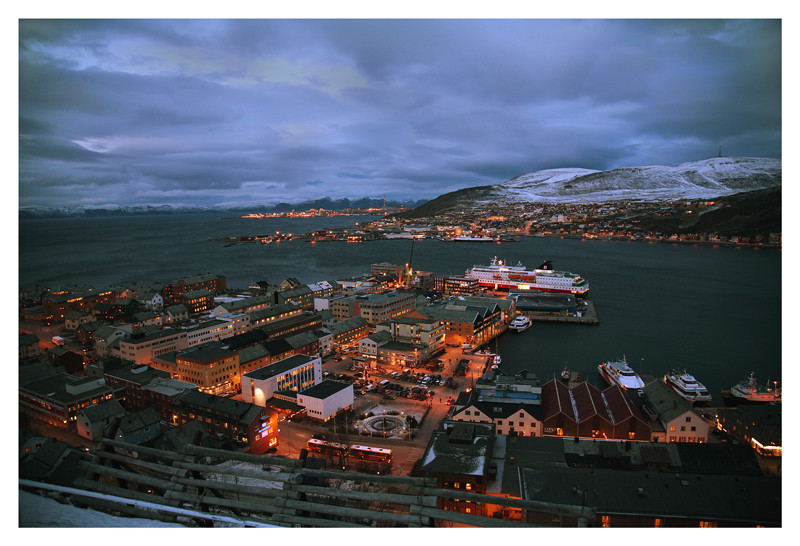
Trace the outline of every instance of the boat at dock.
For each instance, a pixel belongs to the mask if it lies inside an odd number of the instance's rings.
[[[509,325],[509,329],[513,331],[520,332],[524,331],[531,327],[532,323],[531,319],[529,317],[522,315],[518,315]]]
[[[641,389],[645,386],[644,382],[635,371],[631,369],[627,363],[625,358],[619,361],[608,361],[598,365],[598,370],[601,376],[611,385],[618,385],[625,389]]]
[[[495,256],[489,265],[477,265],[467,270],[465,274],[466,278],[477,279],[479,286],[503,289],[535,290],[568,294],[573,294],[577,296],[586,296],[589,291],[589,283],[579,275],[568,272],[553,270],[551,261],[546,261],[534,270],[529,270],[519,262],[514,266],[506,265]]]
[[[561,377],[563,381],[568,382],[571,378],[571,371],[566,367],[564,367],[561,372]]]
[[[754,371],[749,376],[732,387],[728,390],[723,390],[722,395],[723,399],[727,405],[732,406],[740,404],[764,404],[782,402],[782,393],[777,381],[771,383],[768,381],[764,387],[760,387],[757,382]]]
[[[707,402],[711,401],[711,395],[703,384],[699,382],[690,374],[684,370],[683,372],[672,370],[663,377],[664,382],[673,389],[686,400],[694,404]]]

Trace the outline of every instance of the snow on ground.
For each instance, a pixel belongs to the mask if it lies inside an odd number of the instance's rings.
[[[186,528],[182,525],[140,518],[120,517],[89,509],[80,508],[70,505],[60,503],[56,500],[21,490],[19,490],[19,527],[34,528],[56,528],[60,527],[77,528],[143,527],[144,528],[169,527]]]

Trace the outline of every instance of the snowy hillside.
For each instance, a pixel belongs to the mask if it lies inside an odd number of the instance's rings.
[[[618,200],[658,200],[682,198],[712,198],[742,192],[781,186],[781,160],[766,158],[739,158],[721,157],[679,165],[675,167],[655,166],[623,168],[606,171],[595,171],[587,169],[551,169],[521,175],[493,188],[483,201],[508,200],[554,202],[600,202]]]

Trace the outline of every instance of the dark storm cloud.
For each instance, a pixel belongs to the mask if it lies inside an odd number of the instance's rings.
[[[562,167],[601,169],[654,164],[670,165],[712,157],[721,143],[728,155],[781,157],[781,23],[775,20],[252,20],[21,20],[19,24],[20,204],[52,206],[87,204],[142,203],[228,204],[296,200],[320,197],[430,198],[462,187],[499,183],[525,172]]]

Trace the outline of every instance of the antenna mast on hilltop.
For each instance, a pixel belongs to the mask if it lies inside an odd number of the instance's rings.
[[[722,147],[720,144],[719,149],[719,156],[717,156],[721,158],[722,157],[721,153]]]

